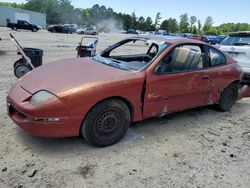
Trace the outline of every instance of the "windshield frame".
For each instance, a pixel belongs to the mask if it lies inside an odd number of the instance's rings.
[[[157,41],[159,40],[154,40],[149,38],[139,37],[134,37],[126,39],[125,39],[108,47],[98,54],[90,58],[96,61],[112,67],[117,68],[124,70],[135,72],[140,72],[145,70],[149,68],[150,66],[161,53],[167,48],[172,44],[170,44],[163,40]],[[133,41],[142,41],[148,44],[151,44],[149,45],[149,49],[150,49],[152,45],[157,45],[158,49],[158,51],[156,55],[144,66],[141,68],[137,70],[134,70],[130,68],[123,64],[118,63],[119,61],[122,62],[124,61],[116,60],[117,59],[112,60],[112,58],[108,57],[111,51],[121,46],[130,42]],[[126,70],[124,66],[128,67],[126,68]]]

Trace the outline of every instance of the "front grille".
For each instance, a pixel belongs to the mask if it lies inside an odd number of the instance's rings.
[[[19,117],[17,118],[25,119],[28,117],[26,116],[22,113],[15,109],[12,105],[8,105],[8,112],[10,116],[14,116],[14,115]]]

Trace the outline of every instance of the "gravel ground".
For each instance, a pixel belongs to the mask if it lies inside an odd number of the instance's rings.
[[[23,46],[44,49],[43,63],[48,63],[59,59],[76,57],[75,47],[80,40],[80,35],[54,34],[43,31],[35,33],[23,31],[14,32],[6,28],[0,28],[0,66],[0,145],[0,187],[111,187],[218,187],[222,188],[239,187],[250,187],[250,99],[245,99],[237,102],[230,112],[220,113],[209,107],[199,108],[173,114],[160,118],[155,118],[133,124],[124,139],[111,147],[103,148],[95,148],[86,144],[79,138],[49,139],[33,137],[20,129],[9,119],[6,113],[6,105],[5,98],[10,87],[16,79],[13,73],[13,62],[19,58],[16,54],[14,45],[10,41],[8,35],[11,31]],[[98,51],[128,36],[121,34],[99,34]]]

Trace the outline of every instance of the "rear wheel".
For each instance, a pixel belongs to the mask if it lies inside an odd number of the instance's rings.
[[[96,105],[87,115],[85,119],[82,124],[80,132],[81,136],[90,144],[95,146],[102,147],[109,146],[119,141],[126,133],[130,123],[131,115],[128,106],[123,102],[119,100],[106,100]]]
[[[13,26],[15,27],[12,27],[12,31],[13,30],[17,31],[17,27]]]
[[[219,110],[223,112],[230,110],[236,101],[238,97],[238,83],[233,83],[230,85],[226,88],[225,88],[221,94],[220,100],[218,105],[217,105]]]
[[[24,64],[20,64],[16,66],[15,65],[14,73],[17,78],[19,78],[26,74],[27,72],[31,71],[31,69],[28,65]]]
[[[33,32],[37,32],[37,29],[35,28],[32,29]]]

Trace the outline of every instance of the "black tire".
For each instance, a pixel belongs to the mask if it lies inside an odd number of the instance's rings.
[[[37,29],[36,28],[32,28],[32,32],[37,32]]]
[[[12,30],[17,31],[17,27],[12,27]]]
[[[127,105],[123,102],[119,100],[115,100],[109,99],[98,104],[88,113],[83,122],[81,127],[80,134],[85,140],[88,143],[94,146],[101,147],[109,146],[114,144],[123,138],[126,133],[131,121],[131,116],[130,111]]]
[[[236,101],[238,97],[238,92],[239,84],[237,83],[233,83],[231,84],[226,88],[225,88],[221,94],[219,104],[217,106],[219,111],[224,112],[229,111],[232,107]]]
[[[20,64],[23,64],[23,59],[21,57],[19,60],[15,61],[14,65],[13,63],[13,68],[16,69],[14,68]]]
[[[29,65],[24,64],[20,64],[16,66],[14,70],[14,73],[17,78],[19,78],[26,74],[27,72],[31,71],[31,67],[30,69]]]

